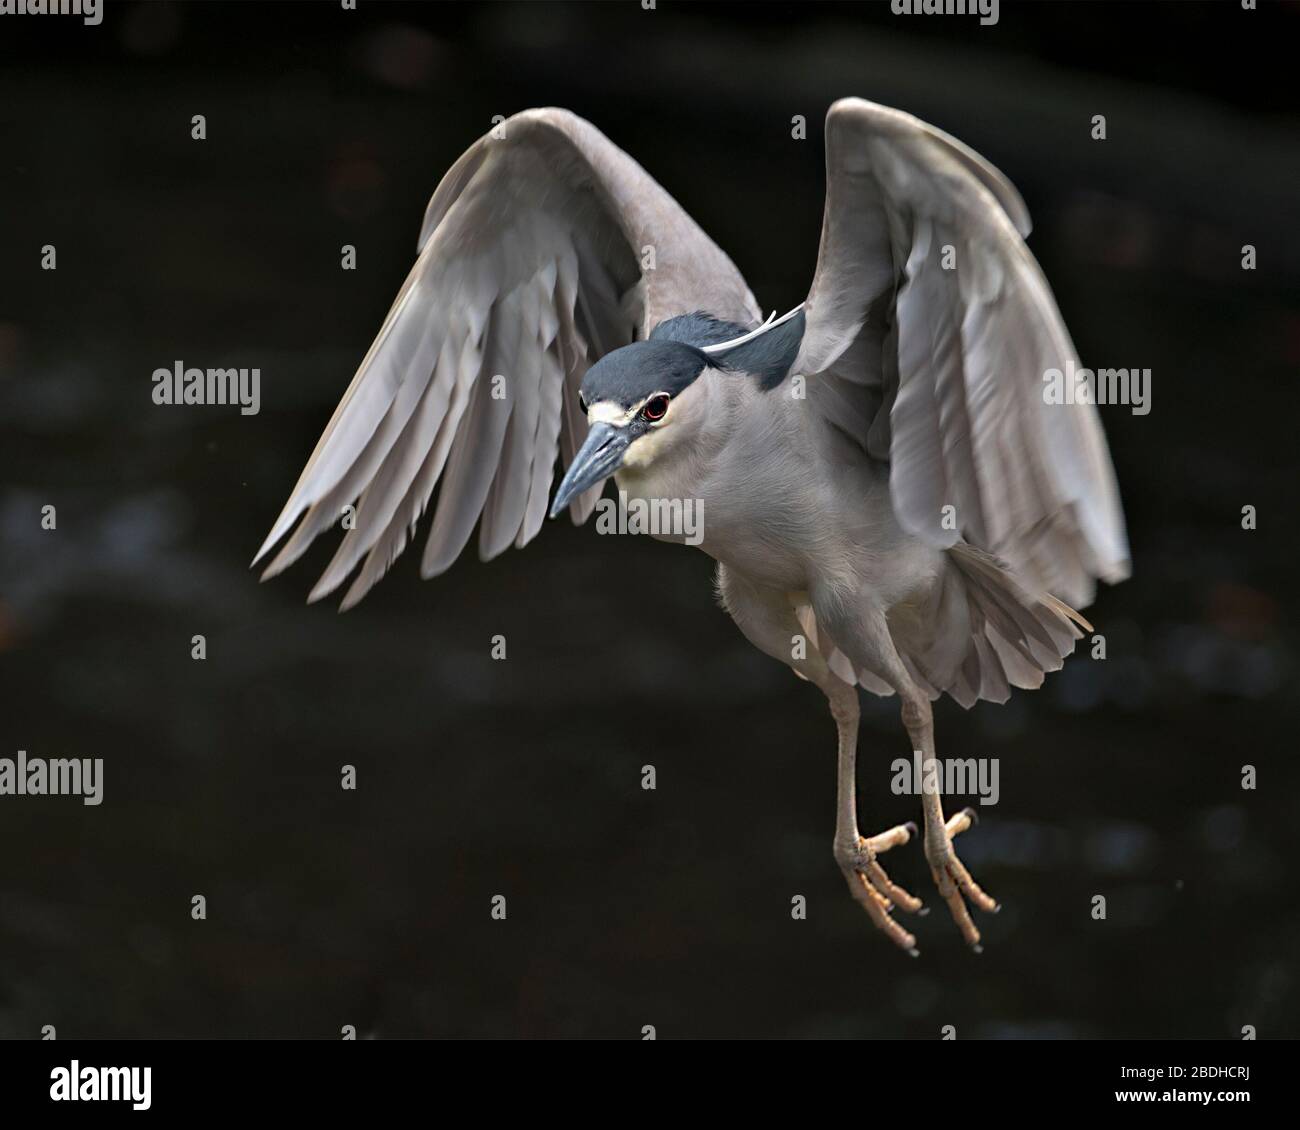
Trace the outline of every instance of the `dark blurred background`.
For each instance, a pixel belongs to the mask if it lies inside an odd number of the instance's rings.
[[[501,4],[109,3],[97,28],[70,17],[0,17],[0,756],[104,758],[105,801],[0,797],[0,1037],[85,1037],[309,1037],[516,1036],[736,1036],[963,1037],[1241,1037],[1297,1034],[1297,852],[1294,376],[1300,356],[1300,150],[1293,56],[1300,11],[1293,3],[1004,3],[995,27],[968,17],[895,17],[887,4]],[[815,262],[823,196],[821,118],[832,99],[849,93],[900,106],[963,138],[1017,182],[1037,223],[1032,239],[1086,364],[1153,369],[1152,413],[1102,409],[1129,517],[1135,575],[1088,612],[1108,641],[1104,662],[1081,653],[1039,693],[937,716],[940,756],[1001,758],[1001,801],[959,845],[966,863],[1005,908],[972,958],[941,909],[918,925],[922,959],[907,961],[873,931],[832,863],[834,731],[819,693],[752,649],[713,602],[709,559],[676,547],[551,523],[531,547],[421,584],[413,551],[353,613],[303,602],[334,541],[266,587],[247,567],[410,266],[424,205],[445,169],[500,114],[555,103],[588,117],[647,167],[735,259],[766,310],[802,301]],[[890,761],[909,752],[894,702],[867,698],[859,766],[864,831],[918,817],[918,802],[889,792]],[[175,362],[261,367],[262,412],[154,406],[151,373]],[[896,879],[935,901],[919,846],[888,857]],[[358,791],[340,790],[341,765],[358,767]],[[359,270],[339,270],[344,243],[357,246]],[[508,661],[490,660],[493,634],[508,636]],[[508,921],[489,919],[494,894],[508,896]],[[807,115],[809,139],[791,140],[792,115]],[[43,244],[57,246],[57,271],[39,269]],[[207,115],[207,141],[190,140],[194,113]],[[1258,247],[1258,270],[1241,270],[1242,245]],[[808,921],[791,921],[793,895],[807,896]],[[207,896],[208,920],[190,919],[193,894]],[[1259,789],[1242,791],[1242,765],[1257,766]],[[1108,140],[1091,140],[1092,115],[1107,116]],[[57,505],[57,531],[40,529],[43,505]],[[640,789],[644,764],[657,766],[658,790]],[[207,660],[189,658],[195,633],[207,636]]]

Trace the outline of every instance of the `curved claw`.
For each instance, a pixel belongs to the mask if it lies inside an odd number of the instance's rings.
[[[977,811],[971,807],[967,807],[951,817],[945,824],[945,829],[950,839],[963,832],[978,825],[979,819]]]

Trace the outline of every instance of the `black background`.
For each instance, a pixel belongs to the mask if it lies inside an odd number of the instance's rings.
[[[753,1036],[1002,1037],[1265,1037],[1297,1033],[1294,557],[1294,375],[1300,354],[1294,3],[1002,3],[1000,20],[893,16],[887,4],[534,4],[132,3],[108,1],[98,28],[69,17],[0,17],[0,756],[105,758],[105,801],[0,797],[0,1037],[119,1037],[362,1036],[640,1036]],[[1002,798],[959,850],[1004,908],[975,959],[940,911],[919,924],[922,958],[909,962],[874,933],[832,864],[834,731],[820,694],[750,648],[712,600],[710,561],[680,548],[551,523],[533,545],[484,566],[469,554],[436,583],[419,583],[414,552],[348,616],[302,602],[333,544],[265,587],[246,569],[410,265],[424,205],[445,168],[501,114],[553,103],[585,115],[647,167],[736,260],[766,311],[802,300],[815,262],[822,201],[821,115],[846,93],[916,112],[979,149],[1017,182],[1037,223],[1032,240],[1086,363],[1153,369],[1152,414],[1102,409],[1128,513],[1135,573],[1088,612],[1108,641],[1105,662],[1080,654],[1036,696],[937,713],[940,756],[1000,758]],[[908,753],[895,703],[866,698],[860,762],[861,826],[872,831],[917,816],[918,803],[889,793],[889,762]],[[150,373],[175,362],[261,367],[262,412],[154,406]],[[889,858],[898,881],[931,895],[918,847]],[[358,766],[358,792],[339,789],[342,764]],[[359,270],[338,269],[342,244],[358,247]],[[508,636],[509,660],[489,659],[493,634]],[[508,896],[508,921],[489,919],[492,895]],[[1259,789],[1240,789],[1241,765],[1258,766]],[[1258,247],[1259,270],[1239,269],[1244,243]],[[792,895],[808,897],[808,921],[790,920]],[[43,244],[57,246],[58,271],[39,269]],[[792,115],[807,115],[809,140],[791,140]],[[207,115],[207,141],[190,140],[194,113]],[[39,528],[45,504],[58,506],[58,531]],[[207,636],[208,659],[189,659],[193,634]],[[640,789],[642,765],[657,766],[658,790]],[[190,919],[193,894],[207,896],[208,920]],[[1107,115],[1108,140],[1089,137],[1096,113]],[[1245,504],[1258,507],[1259,529],[1241,530]],[[1107,921],[1090,918],[1094,895],[1108,897]]]

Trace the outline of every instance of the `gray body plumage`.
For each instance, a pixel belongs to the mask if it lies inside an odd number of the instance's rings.
[[[299,524],[265,574],[283,570],[353,502],[357,516],[311,599],[333,592],[358,568],[343,607],[359,601],[403,549],[438,486],[438,503],[421,565],[424,577],[446,570],[477,529],[485,560],[538,534],[560,455],[569,469],[553,505],[584,522],[610,473],[630,498],[702,500],[702,549],[718,562],[718,595],[749,640],[824,690],[839,728],[840,768],[836,855],[857,899],[900,946],[914,948],[888,910],[920,903],[888,882],[874,855],[910,838],[903,827],[869,840],[858,836],[852,794],[858,686],[899,697],[912,746],[934,759],[929,700],[945,692],[964,705],[1038,685],[1072,648],[1083,620],[1071,610],[1091,602],[1096,577],[1115,582],[1128,574],[1128,551],[1114,476],[1094,406],[1047,404],[1043,374],[1078,359],[1047,284],[1027,246],[1029,215],[1011,183],[972,150],[909,114],[847,98],[827,114],[827,195],[818,266],[804,306],[760,328],[760,309],[733,263],[646,172],[589,124],[562,110],[527,110],[475,144],[449,171],[427,207],[417,262],[258,557]],[[926,857],[967,941],[979,941],[960,898],[992,908],[950,850],[961,819],[944,822],[937,798],[926,801]]]
[[[712,422],[677,440],[680,449],[662,453],[644,466],[632,460],[613,474],[628,499],[697,499],[705,516],[699,548],[720,563],[719,591],[730,613],[742,620],[756,589],[787,596],[805,631],[841,677],[884,695],[894,692],[870,667],[849,660],[836,641],[853,641],[861,619],[883,618],[910,674],[932,698],[945,690],[967,707],[980,697],[1005,702],[1011,686],[1036,687],[1046,671],[1058,669],[1079,634],[1055,602],[1031,598],[997,562],[965,545],[942,549],[903,529],[890,504],[889,466],[871,459],[830,419],[808,413],[806,401],[768,389],[748,375],[706,367],[687,392],[692,417]],[[763,649],[787,659],[792,638],[782,632]],[[661,540],[684,540],[669,532]]]

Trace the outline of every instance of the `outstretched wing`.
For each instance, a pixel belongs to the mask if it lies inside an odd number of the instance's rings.
[[[534,538],[544,519],[558,451],[570,459],[585,439],[587,425],[577,405],[577,385],[588,367],[604,353],[645,335],[662,319],[701,308],[745,325],[758,319],[758,309],[739,271],[659,184],[589,123],[562,109],[539,109],[517,114],[471,147],[443,178],[425,213],[418,258],[255,561],[305,516],[263,576],[281,572],[355,502],[354,524],[309,598],[315,601],[336,589],[365,560],[342,605],[355,605],[404,549],[439,480],[442,484],[420,571],[426,579],[448,569],[479,524],[479,553],[485,560]],[[596,487],[569,507],[575,523],[586,520],[599,493]]]
[[[808,405],[824,420],[847,433],[872,458],[889,461],[891,503],[903,528],[937,546],[949,547],[960,537],[1005,559],[1027,581],[1080,607],[1092,601],[1097,576],[1113,583],[1128,575],[1128,548],[1114,474],[1096,410],[1091,404],[1047,404],[1043,374],[1078,359],[1047,282],[1024,241],[1031,227],[1023,201],[1002,174],[962,143],[910,115],[855,98],[835,102],[827,116],[827,195],[818,265],[806,306],[807,328],[795,371],[808,374]],[[944,528],[947,506],[955,507],[956,529]]]

